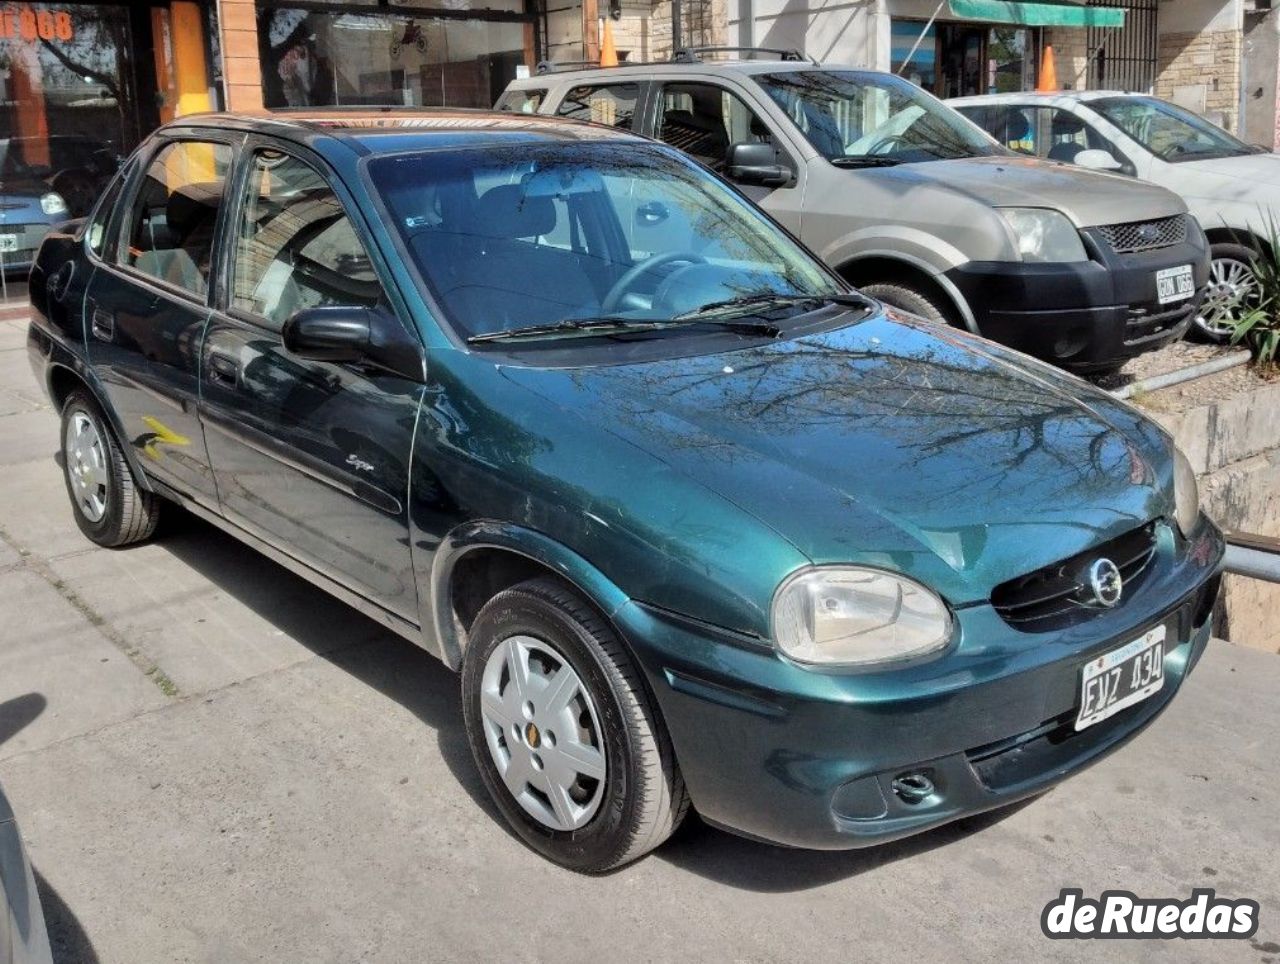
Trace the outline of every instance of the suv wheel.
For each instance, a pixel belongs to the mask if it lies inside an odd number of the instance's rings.
[[[62,459],[65,481],[79,529],[92,541],[104,547],[118,547],[146,539],[154,532],[159,516],[158,498],[139,487],[127,462],[99,407],[85,391],[74,391],[68,398],[62,413]]]
[[[1199,311],[1194,320],[1193,329],[1199,338],[1220,345],[1228,341],[1238,320],[1258,302],[1258,283],[1253,270],[1253,262],[1258,256],[1254,250],[1239,244],[1220,243],[1211,245],[1210,273],[1208,287]]]
[[[660,845],[680,825],[689,803],[668,737],[637,670],[614,633],[579,596],[554,579],[540,577],[495,595],[482,609],[472,626],[462,671],[463,711],[469,742],[484,783],[506,820],[525,842],[552,861],[583,873],[611,871]]]
[[[905,284],[895,283],[877,283],[858,287],[863,293],[889,305],[922,317],[933,323],[946,326],[951,324],[948,310],[935,295],[929,294]]]

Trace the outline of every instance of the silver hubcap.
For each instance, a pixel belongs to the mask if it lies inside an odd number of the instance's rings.
[[[102,439],[93,421],[85,412],[76,411],[68,421],[64,441],[64,455],[68,477],[77,507],[87,520],[96,523],[106,514],[108,476]]]
[[[1230,334],[1237,319],[1242,316],[1257,292],[1257,281],[1250,265],[1239,260],[1228,258],[1216,258],[1211,263],[1209,283],[1197,322],[1204,330],[1216,335]]]
[[[598,714],[589,693],[567,660],[548,644],[528,636],[513,636],[500,643],[487,659],[482,679],[481,712],[487,744],[495,765],[509,792],[530,815],[549,828],[567,832],[584,826],[599,809],[605,786],[606,766]]]

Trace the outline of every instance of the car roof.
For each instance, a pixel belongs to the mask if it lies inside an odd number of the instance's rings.
[[[1039,99],[1044,100],[1072,101],[1085,103],[1107,98],[1140,97],[1150,96],[1142,93],[1113,90],[1065,90],[1061,91],[1034,91],[966,96],[947,99],[946,103],[953,106],[982,105],[992,105],[1022,103]]]
[[[620,129],[568,118],[488,110],[387,108],[311,108],[189,115],[165,125],[160,131],[179,129],[230,130],[268,135],[314,146],[321,141],[343,142],[359,154],[385,153],[440,148],[460,148],[518,142],[649,141],[645,138]]]
[[[694,74],[718,75],[735,74],[746,76],[817,70],[884,73],[867,68],[840,64],[820,64],[809,61],[770,59],[727,59],[703,61],[663,61],[620,64],[615,67],[586,67],[570,69],[557,69],[554,63],[547,65],[550,69],[511,82],[506,89],[515,90],[545,87],[567,81],[587,80],[603,82],[615,77],[639,80],[675,74],[683,76]]]

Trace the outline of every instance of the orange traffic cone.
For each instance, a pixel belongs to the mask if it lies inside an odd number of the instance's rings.
[[[1052,45],[1046,45],[1043,53],[1039,78],[1036,87],[1036,92],[1054,92],[1060,89],[1057,80],[1054,53]]]
[[[610,19],[604,19],[603,34],[600,50],[600,67],[617,67],[619,63],[613,38]]]

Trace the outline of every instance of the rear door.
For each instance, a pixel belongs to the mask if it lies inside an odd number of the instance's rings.
[[[395,314],[351,199],[318,159],[263,140],[247,145],[228,221],[226,267],[219,307],[210,319],[201,357],[204,420],[223,513],[228,519],[399,617],[417,624],[416,591],[411,571],[407,509],[409,456],[421,389],[420,382],[360,365],[303,360],[286,352],[281,339],[283,324],[299,309],[330,305],[363,306]]]
[[[122,443],[133,448],[149,474],[197,501],[216,504],[216,495],[198,412],[200,351],[214,269],[214,243],[234,151],[230,140],[200,138],[159,141],[127,198],[118,241],[104,246],[85,302],[89,360],[101,378],[124,433]]]

